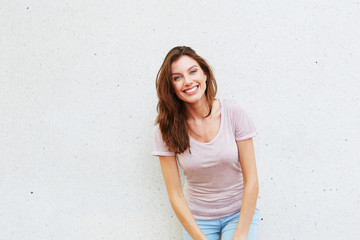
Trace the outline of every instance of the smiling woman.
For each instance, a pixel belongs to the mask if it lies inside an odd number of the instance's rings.
[[[205,96],[206,84],[206,80],[207,76],[194,59],[186,55],[182,56],[171,64],[171,69],[174,89],[176,96],[186,104],[190,102],[192,103],[201,100],[200,98],[204,98],[204,101],[206,101]],[[192,66],[190,67],[187,69],[188,66]]]
[[[154,148],[153,155],[158,156],[171,205],[183,227],[184,239],[205,239],[218,240],[220,236],[222,240],[246,239],[251,240],[256,239],[259,220],[259,211],[257,206],[258,186],[258,181],[254,149],[252,139],[256,134],[256,130],[251,119],[236,101],[228,99],[215,99],[217,87],[211,68],[204,59],[197,55],[195,51],[188,47],[174,47],[167,55],[158,73],[156,80],[156,88],[159,101],[157,107],[158,114],[154,134]],[[177,159],[184,172],[185,181],[183,190],[181,187]]]

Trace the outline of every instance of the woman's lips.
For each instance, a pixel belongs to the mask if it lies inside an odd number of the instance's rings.
[[[191,88],[184,91],[187,95],[192,95],[196,93],[198,89],[199,86],[195,86]]]

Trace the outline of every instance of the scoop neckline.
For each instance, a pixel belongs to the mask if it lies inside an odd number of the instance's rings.
[[[207,145],[213,143],[217,139],[221,132],[223,127],[223,122],[224,108],[222,99],[214,99],[219,101],[220,113],[221,111],[220,120],[220,127],[216,135],[213,139],[208,142],[201,142],[195,139],[189,134],[189,136],[190,140],[198,144],[203,145]]]

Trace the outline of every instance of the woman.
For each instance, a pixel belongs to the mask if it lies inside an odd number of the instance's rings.
[[[251,120],[235,100],[221,100],[215,99],[217,87],[211,68],[197,53],[188,46],[172,48],[167,55],[157,75],[156,83],[157,93],[159,101],[157,107],[158,114],[154,134],[154,151],[152,155],[159,156],[162,172],[171,205],[183,227],[184,239],[212,239],[233,240],[256,239],[259,216],[259,212],[257,208],[257,199],[259,190],[254,150],[252,138],[256,135],[256,130]],[[182,168],[185,176],[184,190],[181,189],[177,160]]]

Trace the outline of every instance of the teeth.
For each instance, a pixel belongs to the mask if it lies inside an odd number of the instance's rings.
[[[190,93],[194,92],[197,88],[197,86],[195,86],[195,87],[189,90],[185,91],[186,93]]]

